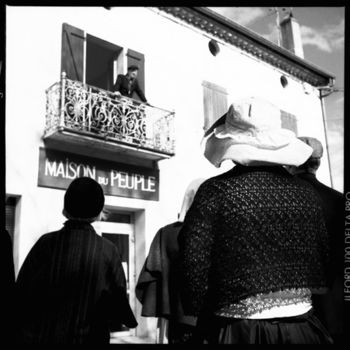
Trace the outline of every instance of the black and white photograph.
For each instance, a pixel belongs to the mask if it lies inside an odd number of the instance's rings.
[[[349,72],[346,66],[346,6],[244,7],[176,6],[18,5],[9,3],[2,6],[2,53],[0,57],[0,98],[2,110],[4,199],[3,206],[2,256],[4,341],[16,345],[92,345],[297,344],[342,344],[349,340],[347,314],[350,303],[350,188],[346,173],[347,146],[345,112],[348,100],[344,94]]]

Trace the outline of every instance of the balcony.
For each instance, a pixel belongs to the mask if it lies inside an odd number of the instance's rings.
[[[118,98],[111,92],[73,80],[67,79],[63,72],[61,81],[54,84],[46,90],[46,124],[43,138],[46,145],[51,148],[109,160],[122,161],[147,165],[151,162],[169,158],[175,155],[174,113],[163,109],[148,105],[127,97]]]

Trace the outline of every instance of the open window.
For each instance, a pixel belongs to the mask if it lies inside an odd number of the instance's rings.
[[[138,81],[141,88],[145,92],[145,79],[144,75],[145,69],[145,60],[143,54],[131,49],[127,49],[89,34],[83,30],[63,22],[62,29],[61,72],[65,72],[68,79],[79,81],[102,89],[111,91],[118,74],[126,74],[128,66],[135,65],[139,66]],[[139,99],[136,93],[132,98]]]
[[[88,34],[87,33],[86,40],[86,83],[93,86],[106,90],[111,91],[116,79],[117,75],[123,73],[123,48],[101,39]]]

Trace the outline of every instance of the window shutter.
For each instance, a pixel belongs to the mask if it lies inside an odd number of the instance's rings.
[[[84,45],[85,35],[84,31],[80,29],[70,25],[66,23],[63,23],[62,28],[62,39],[61,62],[61,72],[66,72],[67,78],[83,82],[84,78]]]
[[[133,50],[129,49],[128,48],[127,57],[127,66],[135,65],[139,67],[138,75],[137,79],[140,87],[146,96],[145,87],[145,61],[144,56],[143,54]],[[138,99],[140,98],[138,96],[135,92],[133,98]]]
[[[281,110],[281,124],[282,128],[288,129],[292,131],[297,135],[298,135],[297,121],[296,116],[283,110]]]
[[[204,130],[206,130],[217,120],[227,112],[227,93],[226,89],[222,87],[212,83],[205,81],[201,84],[203,85],[203,91],[204,113]]]

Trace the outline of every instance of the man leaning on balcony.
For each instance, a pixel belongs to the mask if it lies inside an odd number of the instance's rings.
[[[139,85],[137,78],[139,68],[134,65],[128,67],[128,71],[126,75],[119,74],[115,83],[113,87],[113,91],[115,92],[118,97],[124,96],[132,98],[134,92],[136,92],[141,100],[143,102],[147,103],[147,101],[143,91],[142,90]]]

